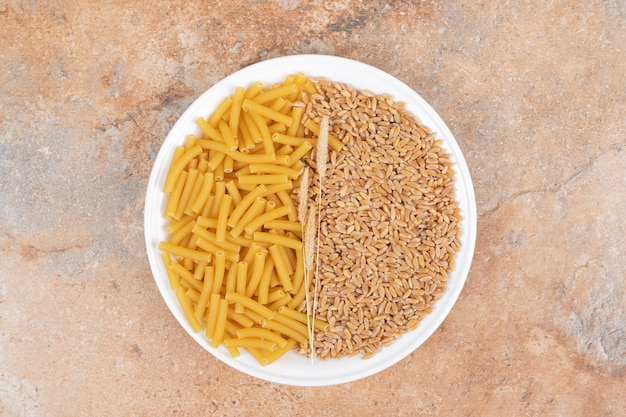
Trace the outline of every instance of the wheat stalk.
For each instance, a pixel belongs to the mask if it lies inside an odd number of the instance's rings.
[[[320,125],[320,130],[318,136],[318,141],[316,149],[316,168],[318,175],[319,191],[317,205],[317,231],[316,236],[318,241],[315,258],[315,281],[313,297],[312,319],[314,324],[315,320],[317,307],[317,296],[319,289],[319,253],[320,243],[319,245],[321,222],[321,208],[323,193],[323,182],[326,174],[329,148],[328,143],[329,117],[324,116]],[[311,333],[314,339],[314,333],[315,327],[313,323],[311,329]],[[316,353],[312,347],[312,359]]]
[[[310,284],[310,272],[313,267],[314,258],[313,256],[314,236],[310,235],[315,232],[309,229],[315,224],[315,219],[307,219],[307,214],[310,216],[311,212],[307,213],[308,206],[309,171],[308,167],[304,167],[300,181],[300,186],[298,192],[298,220],[301,225],[301,233],[303,237],[303,251],[302,255],[304,260],[304,274],[305,298],[307,318],[307,326],[309,337],[309,341],[312,347],[312,323],[310,318],[312,313],[309,294]],[[305,232],[305,225],[307,226]]]
[[[315,261],[316,214],[315,210],[308,210],[305,228],[303,234],[303,245],[304,257],[306,294],[307,304],[307,321],[311,353],[311,359],[313,362],[314,352],[314,348],[313,344],[314,340],[314,327],[310,317],[314,317],[313,311],[309,311],[309,293],[311,278],[311,272],[313,272]]]

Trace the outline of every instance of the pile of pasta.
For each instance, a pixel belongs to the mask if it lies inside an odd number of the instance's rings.
[[[283,82],[266,88],[258,82],[246,87],[237,87],[232,95],[225,98],[208,118],[200,118],[195,121],[203,134],[187,136],[184,144],[175,148],[163,189],[169,195],[164,215],[168,222],[169,240],[160,242],[159,246],[171,286],[189,323],[195,332],[204,331],[212,347],[223,345],[234,356],[239,356],[241,347],[248,350],[261,365],[269,365],[300,343],[303,347],[309,343],[310,323],[322,330],[327,330],[328,323],[308,317],[305,300],[310,283],[305,281],[302,248],[302,228],[291,195],[301,176],[305,158],[316,144],[320,126],[310,118],[303,122],[305,107],[299,99],[302,94],[313,94],[317,92],[313,83],[303,74],[294,74],[285,78]],[[339,140],[331,136],[328,145],[338,151],[342,145]]]

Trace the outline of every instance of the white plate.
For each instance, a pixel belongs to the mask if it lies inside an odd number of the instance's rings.
[[[144,217],[145,237],[149,262],[158,288],[173,315],[194,340],[218,359],[232,367],[249,375],[268,381],[299,386],[323,386],[354,381],[377,373],[393,365],[407,356],[428,339],[444,320],[458,298],[468,274],[474,250],[476,233],[476,212],[474,190],[467,166],[459,146],[445,123],[426,101],[403,82],[376,68],[356,61],[332,56],[316,55],[297,55],[272,59],[248,66],[221,80],[204,93],[189,107],[175,124],[163,144],[154,163],[147,188]],[[417,329],[402,336],[390,346],[383,349],[367,361],[357,357],[321,361],[316,359],[312,365],[310,359],[291,352],[269,366],[261,367],[252,356],[243,351],[239,357],[233,359],[224,347],[213,349],[202,332],[195,334],[187,321],[170,286],[158,249],[159,242],[167,239],[166,222],[162,215],[166,202],[166,196],[162,192],[165,177],[175,147],[184,143],[187,134],[201,134],[194,121],[199,117],[207,117],[225,96],[232,94],[236,86],[247,86],[259,80],[265,84],[281,82],[285,75],[302,72],[309,76],[322,76],[334,81],[346,82],[359,89],[365,89],[378,94],[390,93],[395,101],[404,102],[409,110],[425,125],[437,133],[445,148],[451,155],[456,173],[456,192],[463,218],[462,223],[461,249],[456,256],[456,268],[449,274],[447,288],[442,298],[435,303],[432,313],[424,318]]]

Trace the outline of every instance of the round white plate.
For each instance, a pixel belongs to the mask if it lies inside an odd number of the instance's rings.
[[[454,305],[463,287],[470,268],[474,250],[477,225],[474,191],[468,168],[457,142],[444,122],[425,100],[404,83],[377,68],[352,60],[333,56],[317,55],[296,55],[271,59],[251,65],[232,74],[217,83],[204,93],[189,107],[175,124],[165,140],[155,160],[147,188],[144,217],[145,238],[150,266],[158,288],[170,310],[180,324],[196,342],[217,358],[232,367],[249,375],[268,381],[299,386],[325,386],[353,381],[375,374],[399,362],[426,341],[441,324]],[[422,123],[437,133],[437,137],[443,140],[443,146],[451,155],[456,173],[456,195],[463,218],[462,223],[461,249],[456,256],[455,269],[449,274],[447,288],[442,298],[435,303],[432,313],[425,317],[416,330],[405,334],[390,346],[384,348],[369,359],[364,360],[359,357],[325,360],[315,360],[290,352],[276,362],[264,367],[260,366],[253,357],[243,350],[239,357],[233,359],[224,347],[212,348],[202,332],[195,334],[187,321],[170,286],[158,249],[159,242],[167,239],[166,222],[162,215],[166,204],[166,196],[162,191],[164,181],[175,146],[183,144],[187,134],[201,135],[194,121],[199,117],[207,117],[225,96],[232,95],[236,86],[247,86],[258,80],[267,85],[283,81],[285,76],[299,72],[314,77],[325,77],[331,80],[348,83],[357,89],[368,90],[377,94],[390,93],[395,102],[404,102],[406,106]]]

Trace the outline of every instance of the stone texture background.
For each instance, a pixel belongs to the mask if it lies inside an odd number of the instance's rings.
[[[274,0],[205,2],[108,1],[104,2],[0,0],[0,416],[126,416],[265,415],[269,408],[277,416],[387,415],[496,416],[626,416],[625,258],[626,254],[626,3],[621,0],[503,2],[492,0],[478,2]],[[151,165],[166,134],[187,105],[219,79],[244,66],[271,57],[300,53],[321,53],[350,57],[378,67],[408,83],[439,112],[459,141],[472,173],[477,197],[479,233],[474,261],[464,292],[442,327],[419,349],[392,368],[364,380],[327,388],[297,388],[262,382],[226,367],[200,348],[177,325],[154,285],[144,250],[142,215],[145,188]]]

